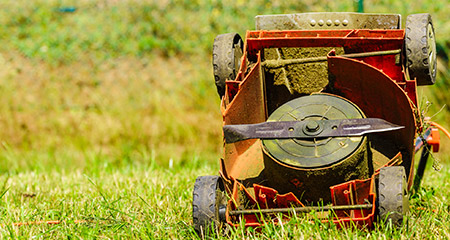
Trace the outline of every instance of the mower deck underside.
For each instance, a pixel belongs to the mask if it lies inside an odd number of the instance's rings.
[[[331,221],[340,225],[345,225],[351,222],[364,226],[371,226],[374,220],[376,192],[374,188],[378,171],[381,167],[401,165],[405,167],[410,187],[412,183],[414,146],[413,142],[416,132],[416,118],[413,111],[417,103],[415,80],[408,80],[400,62],[401,54],[380,55],[363,57],[354,59],[338,56],[331,50],[326,57],[326,64],[330,76],[326,88],[320,91],[346,98],[357,105],[368,117],[379,118],[406,127],[402,130],[384,133],[370,138],[370,174],[367,178],[349,177],[346,181],[336,184],[325,183],[330,188],[318,190],[324,195],[320,198],[307,199],[303,198],[308,179],[297,177],[299,170],[308,171],[285,164],[271,158],[259,139],[251,139],[233,143],[226,143],[224,147],[224,157],[221,162],[221,175],[225,182],[225,188],[231,198],[227,204],[226,219],[229,224],[235,225],[245,218],[245,226],[260,226],[262,215],[279,222],[276,213],[283,213],[283,219],[293,213],[291,209],[303,212],[309,211],[308,206],[316,206],[321,201],[326,210],[321,215],[324,221]],[[222,101],[222,112],[225,125],[258,123],[267,121],[268,116],[280,105],[302,94],[286,94],[286,87],[274,84],[274,79],[262,65],[265,60],[264,50],[270,48],[312,48],[329,47],[342,48],[346,54],[374,52],[403,49],[404,30],[330,30],[314,31],[301,30],[297,31],[248,31],[240,70],[236,79],[231,81],[226,81],[226,94]],[[261,210],[266,209],[263,215],[248,210]],[[322,169],[332,168],[336,166],[326,166]],[[384,139],[389,139],[388,145]]]

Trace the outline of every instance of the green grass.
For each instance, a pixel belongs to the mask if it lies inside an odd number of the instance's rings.
[[[1,176],[2,192],[5,192],[0,201],[0,219],[3,225],[0,230],[0,235],[22,238],[40,237],[45,238],[143,238],[174,239],[195,237],[192,227],[191,215],[192,187],[196,176],[215,173],[216,169],[194,157],[188,166],[180,166],[176,164],[171,168],[144,165],[127,167],[111,170],[104,170],[99,173],[84,174],[80,171],[64,172],[55,171],[40,173],[32,171]],[[316,221],[303,218],[294,218],[290,223],[280,226],[269,224],[257,232],[251,229],[234,228],[228,236],[213,235],[213,238],[232,239],[252,238],[263,239],[287,238],[326,239],[353,239],[357,238],[384,239],[400,238],[405,239],[425,239],[429,238],[448,239],[450,232],[450,205],[448,201],[450,197],[449,187],[450,167],[446,163],[442,172],[436,172],[428,168],[423,186],[417,198],[412,199],[411,212],[405,225],[400,229],[393,229],[388,226],[378,225],[374,231],[351,229],[338,230],[334,225],[329,226]],[[41,220],[62,220],[63,224],[53,225],[46,224],[23,226],[11,226],[15,222],[43,221]],[[87,223],[75,223],[76,220],[87,220]]]
[[[237,1],[226,4],[219,1],[121,1],[105,0],[89,1],[41,0],[32,2],[20,0],[0,2],[0,165],[0,236],[4,238],[156,238],[163,239],[194,238],[191,216],[192,189],[196,176],[217,174],[222,150],[221,117],[218,98],[213,83],[210,53],[213,39],[218,34],[232,31],[244,34],[246,29],[254,29],[253,17],[258,14],[288,13],[314,11],[352,11],[354,7],[352,1]],[[442,153],[436,155],[443,166],[442,172],[427,171],[423,187],[418,198],[412,200],[412,211],[407,225],[398,231],[381,226],[372,231],[349,229],[340,230],[301,218],[293,219],[291,224],[280,226],[269,224],[259,233],[249,229],[237,228],[228,236],[213,236],[212,238],[252,239],[296,238],[317,239],[334,239],[449,238],[450,159],[449,140],[442,138]],[[388,0],[365,0],[367,12],[396,12],[405,15],[420,12],[431,12],[434,19],[438,41],[444,53],[449,54],[450,31],[448,21],[449,9],[444,1],[415,1],[410,3]],[[431,116],[450,100],[447,92],[450,85],[448,63],[440,59],[438,86],[418,91],[421,99],[427,99],[435,103],[427,115]],[[13,223],[38,221],[43,220],[60,220],[64,222],[57,225],[12,226]],[[434,118],[448,127],[450,116],[448,107]],[[57,10],[65,6],[74,6],[78,9],[73,13],[63,13]],[[86,223],[74,223],[85,219]]]
[[[147,166],[141,168],[130,167],[112,171],[104,171],[100,174],[94,174],[90,175],[79,172],[58,172],[42,173],[30,172],[2,177],[7,191],[1,200],[1,220],[4,225],[0,231],[0,235],[27,238],[34,236],[45,238],[79,237],[83,238],[98,237],[111,237],[161,238],[183,236],[190,236],[193,230],[190,226],[190,203],[192,183],[198,173],[209,170],[205,165],[196,170],[192,169],[187,170],[178,166],[171,169],[152,168]],[[65,222],[57,225],[35,225],[16,227],[7,224],[15,222],[41,221],[42,220],[60,220]],[[87,220],[87,223],[73,223],[77,220]]]

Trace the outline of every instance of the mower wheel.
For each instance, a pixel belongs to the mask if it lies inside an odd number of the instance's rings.
[[[409,70],[410,78],[412,79],[416,78],[417,85],[434,85],[436,78],[437,67],[436,52],[436,46],[434,30],[431,15],[429,14],[414,14],[408,16],[406,22],[405,42],[407,66]]]
[[[217,36],[214,41],[213,50],[213,68],[216,88],[221,99],[225,92],[225,80],[235,80],[240,66],[240,60],[243,54],[243,43],[242,39],[240,35],[236,33],[225,33]]]
[[[217,176],[199,176],[195,181],[193,193],[193,223],[195,231],[197,232],[199,236],[204,237],[208,233],[220,228],[222,223],[224,222],[224,214],[226,207],[226,200],[222,180]]]
[[[408,213],[409,209],[409,200],[405,170],[403,166],[392,166],[390,167],[385,167],[380,169],[378,184],[378,203],[379,219],[383,222],[390,223],[396,227],[400,227],[403,222],[403,217]]]

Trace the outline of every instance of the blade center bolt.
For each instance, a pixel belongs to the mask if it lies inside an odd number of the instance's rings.
[[[309,132],[314,132],[318,130],[320,126],[319,125],[316,121],[312,120],[311,120],[307,122],[306,125],[306,130]]]

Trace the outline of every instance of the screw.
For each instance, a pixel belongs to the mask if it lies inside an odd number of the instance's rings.
[[[319,125],[316,121],[312,120],[310,122],[309,120],[306,124],[306,130],[309,132],[314,132],[318,130],[320,126]]]

